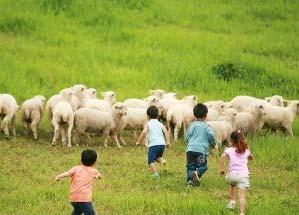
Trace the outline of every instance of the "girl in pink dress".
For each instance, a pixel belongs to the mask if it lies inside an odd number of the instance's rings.
[[[240,215],[245,215],[246,198],[245,200],[246,190],[250,187],[249,178],[249,172],[247,164],[248,160],[252,160],[253,157],[249,149],[247,144],[245,143],[243,134],[242,134],[241,130],[237,130],[232,133],[230,139],[233,147],[226,148],[220,159],[220,174],[225,176],[224,166],[225,160],[228,159],[229,161],[229,168],[228,172],[225,177],[229,185],[229,195],[230,201],[227,206],[228,209],[235,209],[236,205],[236,201],[237,187],[239,190],[240,211]]]

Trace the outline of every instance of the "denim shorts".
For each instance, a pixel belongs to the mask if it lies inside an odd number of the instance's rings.
[[[237,174],[232,174],[234,175],[230,174],[232,175],[228,175],[225,177],[227,181],[230,185],[237,186],[237,187],[242,189],[246,189],[250,187],[249,177],[248,176],[244,176]]]
[[[148,164],[154,163],[157,159],[157,158],[162,157],[165,149],[165,145],[157,145],[149,147],[148,152]]]

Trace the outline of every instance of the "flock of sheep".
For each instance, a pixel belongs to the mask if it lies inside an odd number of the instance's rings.
[[[178,99],[176,93],[166,92],[160,89],[154,90],[150,90],[151,96],[144,99],[131,98],[121,102],[116,102],[116,93],[112,91],[105,92],[101,94],[104,98],[103,100],[97,98],[97,93],[95,89],[79,84],[72,87],[61,90],[60,93],[49,98],[47,102],[44,96],[39,95],[25,101],[21,106],[21,118],[24,128],[24,132],[27,137],[29,129],[31,127],[34,139],[38,138],[37,130],[41,120],[44,108],[46,105],[46,111],[54,129],[54,136],[51,144],[55,145],[61,136],[62,143],[71,148],[72,136],[72,130],[75,130],[74,134],[78,135],[79,141],[82,134],[90,138],[90,134],[102,134],[105,138],[104,146],[107,146],[108,137],[111,136],[119,147],[126,144],[121,135],[125,129],[133,131],[135,140],[137,136],[137,131],[142,129],[147,120],[146,111],[149,106],[153,105],[157,107],[159,111],[161,120],[165,122],[171,138],[175,142],[178,138],[181,127],[185,133],[189,124],[194,120],[193,113],[193,108],[198,102],[197,96],[193,95],[187,96],[182,99]],[[241,129],[246,134],[251,135],[263,128],[267,128],[273,131],[281,130],[287,135],[293,135],[292,128],[292,123],[298,112],[299,114],[299,100],[286,101],[280,96],[277,95],[263,99],[260,99],[248,96],[237,96],[229,102],[220,101],[213,101],[205,102],[209,110],[207,118],[207,122],[214,130],[216,134],[216,139],[219,144],[229,140],[230,135],[234,129]],[[12,95],[6,94],[0,94],[0,107],[1,129],[4,133],[5,137],[9,139],[9,126],[11,126],[13,135],[16,135],[16,115],[19,108],[15,99]],[[286,102],[287,106],[283,106]]]

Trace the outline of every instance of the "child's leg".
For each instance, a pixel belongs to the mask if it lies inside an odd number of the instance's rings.
[[[81,203],[73,202],[71,203],[74,209],[72,213],[72,215],[81,215],[82,213],[82,211],[79,204]]]
[[[231,203],[235,203],[236,201],[236,186],[230,185],[229,186],[229,191],[228,189],[229,193],[229,198]]]
[[[192,174],[196,169],[196,161],[197,157],[195,153],[190,151],[188,152],[187,153],[187,163],[186,167],[187,171],[186,170],[187,174],[187,181],[188,183],[193,182],[193,179]]]
[[[91,202],[82,202],[84,203],[80,203],[81,209],[83,214],[86,215],[95,215],[95,211],[94,210]]]
[[[197,156],[196,163],[197,163],[196,165],[196,169],[199,177],[201,177],[207,170],[207,156],[203,154],[199,153]]]
[[[156,167],[155,163],[151,163],[150,166],[151,173],[154,175],[158,173],[157,167]]]
[[[239,188],[239,193],[240,209],[240,213],[244,213],[245,215],[246,200],[245,198],[246,194],[246,189],[242,188]]]

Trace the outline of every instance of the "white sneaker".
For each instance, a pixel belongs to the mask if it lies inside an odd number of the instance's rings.
[[[236,208],[236,202],[231,202],[229,203],[228,203],[226,207],[228,208],[226,209],[231,209],[232,210]]]

